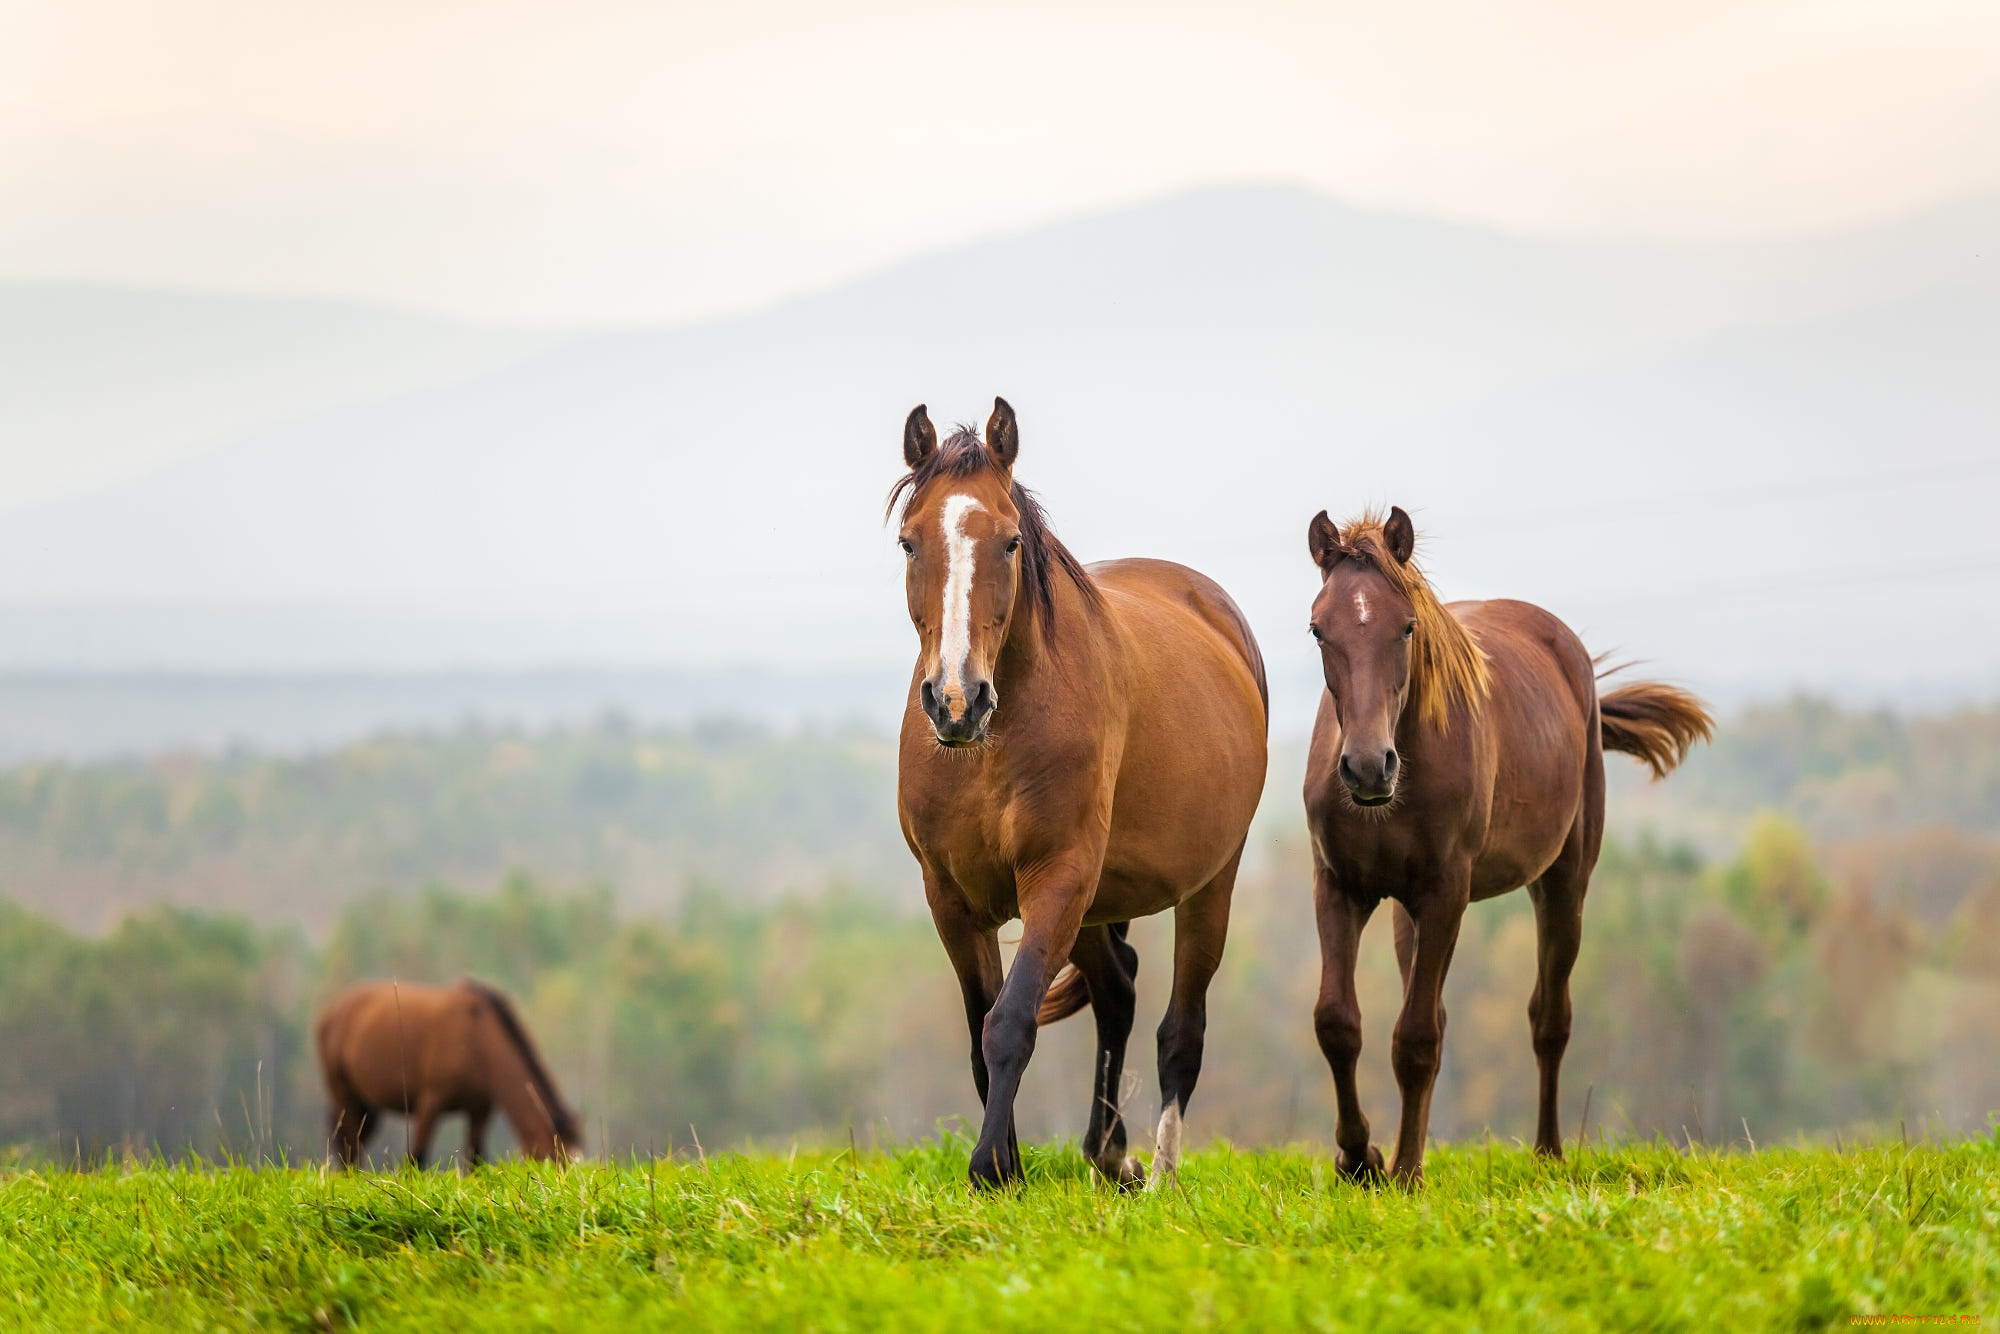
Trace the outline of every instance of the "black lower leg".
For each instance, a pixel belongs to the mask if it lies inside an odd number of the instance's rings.
[[[1037,985],[1015,985],[1012,975],[984,1023],[982,1048],[988,1079],[985,1111],[980,1138],[974,1149],[970,1169],[975,1182],[991,1185],[1015,1179],[1021,1174],[1012,1107],[1023,1074],[1033,1051],[1037,1034],[1036,1013],[1044,987]],[[1042,978],[1042,960],[1023,956],[1015,960],[1015,975],[1030,976],[1039,985]]]
[[[1085,1157],[1101,1165],[1115,1158],[1122,1167],[1128,1132],[1119,1107],[1124,1061],[1136,1010],[1134,983],[1138,955],[1122,938],[1127,924],[1119,923],[1105,931],[1104,947],[1096,957],[1079,963],[1089,983],[1098,1041],[1088,1126],[1082,1143]]]

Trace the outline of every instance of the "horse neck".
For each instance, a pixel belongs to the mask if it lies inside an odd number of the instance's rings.
[[[1099,628],[1087,599],[1065,572],[1056,570],[1051,579],[1053,614],[1045,625],[1024,588],[1018,590],[1005,641],[996,660],[995,683],[1003,701],[1025,685],[1037,691],[1060,688],[1063,680],[1075,678],[1077,668],[1094,660],[1099,648]]]
[[[524,1150],[538,1150],[553,1157],[555,1145],[554,1108],[544,1106],[533,1070],[499,1019],[488,1012],[482,1015],[488,1063],[490,1095],[508,1120]]]
[[[1441,732],[1425,719],[1425,706],[1428,701],[1422,692],[1442,688],[1435,682],[1413,683],[1395,727],[1395,745],[1404,758],[1424,756],[1433,749],[1462,742],[1479,723],[1478,711],[1459,701],[1448,702],[1445,731]]]

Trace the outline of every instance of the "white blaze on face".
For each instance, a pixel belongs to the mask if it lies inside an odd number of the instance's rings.
[[[1371,618],[1371,612],[1364,591],[1356,590],[1354,597],[1354,604],[1357,612],[1359,624],[1364,626],[1368,624]]]
[[[962,703],[965,671],[970,652],[971,611],[970,598],[974,572],[975,542],[965,530],[966,519],[973,511],[983,511],[983,506],[971,496],[961,494],[949,497],[942,507],[942,525],[946,546],[946,569],[940,649],[943,676],[940,695],[949,698],[955,691]]]

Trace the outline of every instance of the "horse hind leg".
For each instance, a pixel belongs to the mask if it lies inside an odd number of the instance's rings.
[[[1537,931],[1537,979],[1528,1007],[1539,1078],[1536,1153],[1559,1160],[1562,1156],[1559,1097],[1559,1072],[1571,1032],[1572,1016],[1570,977],[1580,949],[1583,904],[1595,855],[1595,839],[1591,837],[1588,816],[1579,820],[1556,861],[1528,890],[1535,912]]]
[[[1162,1111],[1155,1138],[1155,1152],[1148,1187],[1156,1188],[1177,1178],[1186,1109],[1199,1077],[1204,1053],[1207,990],[1223,956],[1234,884],[1242,850],[1240,846],[1221,873],[1175,908],[1174,978],[1168,1008],[1157,1033]]]
[[[1118,1103],[1126,1052],[1135,1017],[1137,954],[1126,938],[1129,923],[1082,928],[1070,959],[1087,982],[1098,1039],[1090,1115],[1082,1146],[1085,1157],[1106,1177],[1129,1189],[1145,1181],[1144,1167],[1127,1153],[1127,1130]]]
[[[475,1169],[486,1162],[486,1138],[490,1122],[491,1106],[476,1106],[467,1111],[466,1152],[468,1168]]]

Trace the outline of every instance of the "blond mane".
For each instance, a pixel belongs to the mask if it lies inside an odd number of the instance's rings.
[[[1423,720],[1441,735],[1448,731],[1451,708],[1456,704],[1475,710],[1486,699],[1490,685],[1487,656],[1471,634],[1434,593],[1414,557],[1406,563],[1396,561],[1390,553],[1383,515],[1371,509],[1338,529],[1340,549],[1368,561],[1412,604],[1415,626],[1411,685]]]

